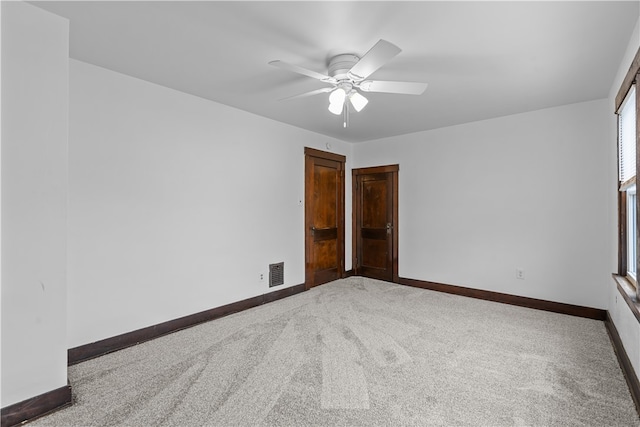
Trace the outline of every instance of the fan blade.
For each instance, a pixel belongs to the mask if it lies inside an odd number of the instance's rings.
[[[427,88],[427,83],[413,82],[380,81],[374,81],[368,80],[360,83],[358,86],[362,91],[367,92],[395,93],[396,94],[421,95]]]
[[[328,88],[324,88],[304,93],[284,98],[280,99],[280,101],[286,101],[299,98],[302,98],[319,94],[331,92],[335,88],[331,87],[326,87]]]
[[[350,77],[357,81],[365,79],[387,62],[401,52],[401,49],[389,42],[381,39],[350,69],[349,74]]]
[[[331,83],[338,83],[335,79],[329,76],[301,67],[278,60],[276,60],[269,62],[269,66],[270,65],[286,70],[290,71],[310,77],[324,82]]]

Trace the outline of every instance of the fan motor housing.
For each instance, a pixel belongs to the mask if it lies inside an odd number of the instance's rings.
[[[334,56],[330,59],[328,69],[328,75],[338,80],[348,79],[348,72],[360,59],[359,57],[353,54],[342,54]]]

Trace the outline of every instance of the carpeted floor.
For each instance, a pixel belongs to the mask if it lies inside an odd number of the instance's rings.
[[[316,287],[310,291],[182,331],[68,368],[74,395],[74,406],[32,422],[32,426],[301,426],[314,425],[395,426],[399,425],[548,426],[640,426],[639,418],[602,322],[467,298],[355,277]]]

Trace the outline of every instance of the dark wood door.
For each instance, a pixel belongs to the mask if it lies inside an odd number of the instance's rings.
[[[305,148],[305,236],[306,244],[305,257],[306,261],[305,274],[306,289],[343,277],[344,273],[344,166],[346,157],[313,149]]]
[[[397,219],[398,203],[398,165],[386,166],[353,170],[354,218],[354,274],[389,281],[398,282],[398,223]]]

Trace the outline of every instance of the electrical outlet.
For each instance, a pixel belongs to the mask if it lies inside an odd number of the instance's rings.
[[[259,281],[260,283],[264,283],[266,278],[266,273],[261,271],[260,273],[259,271]]]
[[[516,269],[516,278],[522,280],[526,279],[525,278],[525,271],[522,269]]]

